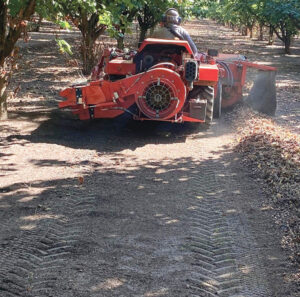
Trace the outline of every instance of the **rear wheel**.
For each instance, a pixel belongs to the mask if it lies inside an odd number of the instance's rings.
[[[213,114],[214,118],[220,118],[221,116],[222,99],[222,85],[219,81],[218,83],[217,90],[217,94],[215,98],[214,99],[214,103]]]
[[[199,95],[200,97],[200,99],[206,99],[207,101],[206,109],[205,122],[205,126],[208,127],[210,126],[213,118],[214,100],[214,88],[210,86],[205,86],[201,88],[201,91]]]

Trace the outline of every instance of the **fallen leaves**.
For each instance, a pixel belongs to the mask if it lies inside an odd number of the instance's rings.
[[[300,247],[299,243],[300,231],[300,189],[299,185],[300,179],[300,136],[293,132],[274,123],[272,119],[266,118],[248,109],[239,111],[244,115],[238,117],[243,119],[238,121],[238,133],[236,151],[240,152],[243,157],[243,162],[251,168],[253,175],[263,180],[267,191],[276,210],[278,211],[276,221],[282,226],[284,226],[284,236],[282,242],[284,247],[287,247],[292,250],[292,254],[291,258],[296,262],[300,263]]]
[[[79,175],[78,180],[78,181],[81,186],[84,182],[84,177],[80,176]]]

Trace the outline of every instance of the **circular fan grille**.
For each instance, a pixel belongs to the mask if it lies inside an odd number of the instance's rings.
[[[155,82],[156,83],[151,83],[146,89],[144,95],[145,101],[149,108],[150,108],[156,111],[156,112],[160,112],[167,109],[170,106],[172,98],[172,92],[170,88],[170,87],[163,83],[159,83]]]

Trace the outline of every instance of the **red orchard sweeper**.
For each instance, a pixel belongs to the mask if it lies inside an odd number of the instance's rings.
[[[246,74],[249,67],[258,69],[264,72],[254,84],[247,101],[256,109],[267,114],[274,114],[276,107],[275,77],[276,69],[269,66],[265,66],[249,62],[242,55],[233,55],[219,54],[214,50],[209,50],[207,54],[200,54],[195,57],[187,41],[154,39],[145,39],[137,51],[121,51],[113,49],[106,49],[98,64],[94,69],[92,75],[92,81],[84,85],[76,85],[59,92],[66,100],[59,103],[59,108],[68,108],[82,120],[98,118],[114,118],[128,112],[135,120],[167,121],[179,123],[188,122],[195,122],[210,125],[214,116],[219,117],[223,108],[231,106],[243,98],[242,90],[246,80]]]

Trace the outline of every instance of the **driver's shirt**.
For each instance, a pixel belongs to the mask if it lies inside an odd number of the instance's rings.
[[[187,40],[194,54],[195,55],[196,55],[198,51],[196,46],[189,34],[185,29],[178,25],[174,24],[170,24],[170,25],[162,27],[161,27],[155,31],[154,32],[151,36],[151,38],[168,39],[174,39],[178,38],[181,40]]]

